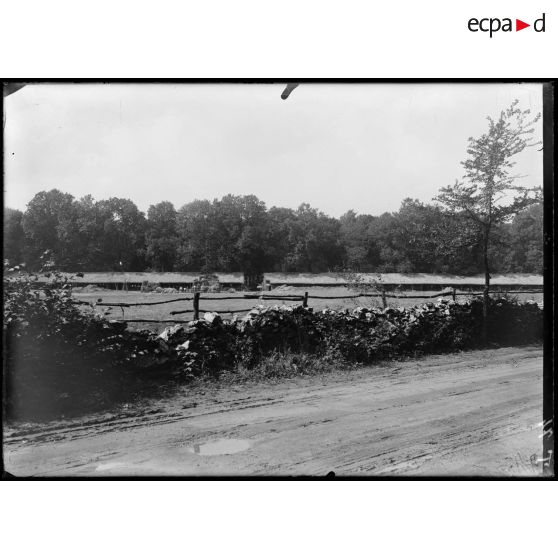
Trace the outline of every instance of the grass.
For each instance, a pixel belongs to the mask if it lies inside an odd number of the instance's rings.
[[[355,364],[351,365],[338,358],[302,353],[284,352],[276,350],[259,361],[255,366],[249,367],[239,363],[232,371],[224,370],[218,376],[218,381],[225,384],[254,383],[271,383],[287,379],[320,375],[343,370],[356,368]]]
[[[308,303],[314,310],[354,308],[358,306],[381,306],[381,298],[361,297],[357,299],[343,299],[335,300],[311,299],[311,295],[326,296],[347,296],[356,294],[345,287],[317,287],[308,289],[300,288],[277,289],[264,294],[271,295],[302,295],[307,289],[310,297]],[[189,313],[173,316],[178,320],[193,320],[193,301],[181,301],[153,306],[140,306],[128,308],[110,307],[97,307],[98,312],[107,312],[106,318],[118,320],[133,319],[166,320],[172,319],[171,311],[189,310]],[[96,302],[99,298],[104,303],[114,303],[118,302],[133,303],[162,301],[185,297],[193,297],[191,293],[160,294],[156,293],[143,293],[136,291],[106,291],[73,293],[77,301]],[[201,293],[200,308],[205,311],[228,310],[228,313],[223,313],[223,318],[231,318],[235,312],[244,315],[241,311],[261,304],[259,300],[251,299],[229,300],[212,300],[218,297],[227,296],[241,296],[245,293]],[[416,294],[418,298],[396,299],[387,299],[388,306],[397,307],[409,307],[435,300],[420,298],[421,295],[437,294],[430,291],[404,291],[400,293],[408,296]],[[149,329],[153,331],[161,331],[170,324],[131,323],[129,328],[138,329]],[[532,300],[542,303],[543,293],[514,295],[521,301]],[[268,301],[262,303],[266,305],[283,304],[282,301]],[[457,300],[465,300],[468,295],[457,296]],[[284,302],[289,305],[298,303]]]

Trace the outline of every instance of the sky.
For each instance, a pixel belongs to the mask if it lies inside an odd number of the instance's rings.
[[[542,85],[534,83],[512,84],[332,84],[302,83],[285,102],[280,96],[285,84],[94,84],[49,83],[29,85],[4,100],[4,205],[22,210],[37,192],[56,188],[80,198],[90,193],[96,199],[115,197],[131,198],[141,210],[166,199],[178,208],[195,199],[215,199],[228,194],[241,195],[254,194],[269,206],[296,207],[305,202],[336,218],[349,210],[376,215],[397,210],[406,196],[429,203],[440,189],[465,174],[459,162],[466,158],[467,139],[486,132],[488,115],[495,117],[515,99],[535,114],[542,111]],[[516,173],[526,176],[517,183],[528,186],[542,185],[542,153],[532,148],[517,156]],[[542,139],[541,121],[535,129],[535,139]]]

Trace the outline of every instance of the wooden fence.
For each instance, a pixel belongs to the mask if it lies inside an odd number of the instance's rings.
[[[349,295],[326,296],[320,295],[310,295],[307,291],[302,295],[286,295],[246,294],[239,296],[227,296],[205,297],[199,292],[193,293],[193,296],[161,301],[128,303],[124,302],[97,302],[94,306],[113,307],[120,307],[124,314],[124,308],[142,306],[152,306],[184,301],[192,303],[192,309],[170,311],[169,316],[193,313],[193,320],[199,319],[200,313],[210,312],[219,313],[247,313],[255,307],[230,310],[226,309],[214,310],[207,310],[200,308],[200,301],[207,300],[213,301],[218,300],[246,300],[296,302],[301,303],[303,307],[308,307],[309,299],[334,300],[346,300],[362,298],[380,298],[384,309],[388,307],[387,299],[430,299],[444,297],[450,297],[455,301],[458,296],[480,296],[484,292],[458,291],[455,286],[447,290],[435,294],[423,295],[409,295],[397,294],[383,290],[378,293],[360,293]],[[192,320],[172,319],[165,320],[145,319],[132,319],[114,320],[126,323],[186,323]],[[503,294],[543,294],[541,290],[508,291],[500,290],[492,290],[490,295]],[[74,304],[91,306],[93,304],[85,301],[74,301]]]

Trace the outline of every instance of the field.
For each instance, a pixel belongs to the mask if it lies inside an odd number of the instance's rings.
[[[310,288],[280,287],[264,294],[281,296],[290,295],[303,295],[306,290],[309,294],[308,306],[317,310],[328,308],[334,309],[353,308],[360,306],[381,306],[382,302],[380,298],[366,297],[330,300],[324,299],[313,299],[311,295],[322,296],[353,296],[355,292],[343,287],[318,287]],[[136,320],[140,319],[157,320],[166,320],[173,319],[169,312],[174,311],[190,310],[188,313],[174,316],[177,320],[193,320],[193,302],[186,300],[151,306],[137,306],[125,308],[113,307],[98,307],[98,311],[109,311],[108,318],[118,320]],[[78,300],[91,303],[101,299],[103,303],[132,303],[172,301],[178,298],[192,297],[192,293],[164,294],[104,290],[104,291],[74,293],[74,297]],[[203,311],[221,311],[224,318],[231,318],[235,312],[243,316],[245,311],[261,303],[258,299],[220,300],[213,300],[225,296],[241,296],[254,293],[202,293],[199,308]],[[402,291],[398,293],[409,297],[415,294],[417,298],[387,299],[388,306],[399,307],[408,307],[434,300],[422,297],[438,293],[432,291]],[[130,327],[160,331],[170,324],[131,323]],[[521,294],[515,295],[520,301],[533,300],[539,303],[543,301],[543,293],[537,294]],[[262,303],[266,305],[283,304],[291,305],[301,303],[266,300]],[[465,300],[470,295],[457,295],[457,300]]]
[[[372,367],[272,383],[252,383],[240,385],[208,384],[190,385],[170,397],[126,405],[110,413],[100,413],[38,425],[21,425],[3,430],[5,470],[17,476],[238,475],[325,475],[332,471],[338,475],[425,475],[540,476],[542,385],[543,358],[540,346],[476,351],[386,363]]]

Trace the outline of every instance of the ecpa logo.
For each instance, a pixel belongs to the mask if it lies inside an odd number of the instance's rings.
[[[511,18],[484,18],[480,19],[472,18],[468,20],[468,29],[472,32],[488,32],[490,39],[495,32],[510,32],[514,31]],[[545,13],[543,13],[541,17],[535,20],[532,26],[535,32],[545,32]],[[528,27],[532,25],[519,19],[515,19],[515,31],[520,31]]]

